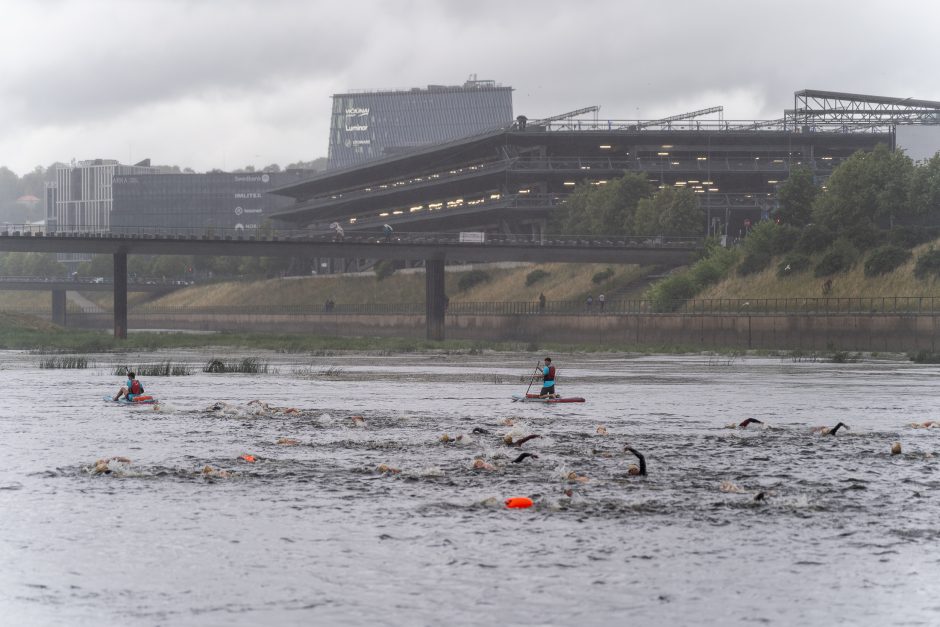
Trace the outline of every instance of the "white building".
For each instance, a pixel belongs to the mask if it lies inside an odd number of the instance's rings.
[[[75,163],[57,168],[56,175],[54,210],[47,213],[47,220],[50,230],[54,228],[56,232],[78,232],[101,233],[108,232],[110,224],[110,216],[113,206],[112,178],[116,175],[129,175],[161,173],[163,169],[150,166],[149,159],[132,166],[120,164],[117,160],[95,159]]]

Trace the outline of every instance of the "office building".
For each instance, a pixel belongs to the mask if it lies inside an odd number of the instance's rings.
[[[512,88],[499,85],[489,80],[476,80],[472,78],[461,86],[430,85],[426,88],[400,90],[352,92],[334,95],[329,144],[329,163],[331,169],[347,167],[368,161],[391,156],[416,147],[448,141],[490,130],[510,123],[513,119]]]

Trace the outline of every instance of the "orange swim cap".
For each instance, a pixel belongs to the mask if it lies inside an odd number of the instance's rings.
[[[256,461],[255,457],[252,455],[246,454],[241,456],[238,458],[247,462],[252,463]]]
[[[511,497],[506,499],[505,503],[507,508],[528,508],[533,506],[533,500],[527,497]]]

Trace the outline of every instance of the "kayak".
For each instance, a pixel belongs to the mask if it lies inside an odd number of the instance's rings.
[[[587,401],[581,397],[548,398],[540,398],[536,395],[528,394],[526,395],[513,395],[512,400],[515,402],[533,402],[548,403],[552,404],[557,403],[582,403]]]
[[[137,397],[132,402],[123,397],[116,402],[113,397],[107,395],[103,397],[106,402],[116,403],[126,405],[149,405],[157,403],[157,399],[149,395],[141,395]]]

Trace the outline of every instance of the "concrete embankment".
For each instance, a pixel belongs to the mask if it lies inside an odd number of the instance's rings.
[[[632,347],[680,346],[733,349],[821,350],[827,349],[898,352],[918,350],[936,351],[940,332],[939,314],[775,314],[747,315],[737,314],[497,315],[448,314],[444,333],[450,339],[586,344]],[[414,314],[327,314],[256,315],[250,314],[207,315],[193,314],[130,314],[130,329],[182,329],[208,331],[292,332],[325,335],[423,338],[425,334],[425,316]],[[68,326],[107,329],[113,324],[108,314],[69,314]]]

